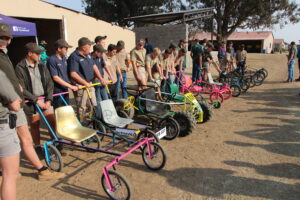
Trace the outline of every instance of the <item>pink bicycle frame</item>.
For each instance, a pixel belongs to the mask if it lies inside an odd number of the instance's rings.
[[[156,139],[153,137],[149,138],[141,138],[140,140],[136,141],[136,145],[120,156],[117,157],[112,160],[109,164],[102,168],[103,173],[105,177],[105,179],[110,191],[114,191],[114,189],[112,185],[111,180],[109,176],[108,171],[109,168],[114,166],[118,164],[121,160],[134,151],[143,145],[146,144],[147,148],[148,155],[152,160],[153,156],[153,155],[151,151],[150,144],[151,140],[152,141]]]

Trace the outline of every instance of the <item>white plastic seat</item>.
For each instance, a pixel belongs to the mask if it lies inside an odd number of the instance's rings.
[[[81,142],[90,138],[97,134],[95,130],[88,128],[82,126],[79,122],[72,107],[70,106],[64,106],[56,109],[55,112],[56,119],[57,133],[58,137],[74,142]]]
[[[100,104],[102,115],[102,117],[105,123],[114,127],[121,128],[123,128],[132,123],[133,123],[133,120],[131,119],[123,118],[119,117],[117,113],[114,105],[111,99],[106,99],[108,100],[101,101]]]

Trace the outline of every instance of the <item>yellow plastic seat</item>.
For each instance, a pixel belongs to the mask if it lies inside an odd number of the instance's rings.
[[[64,106],[56,109],[55,112],[56,119],[57,133],[58,137],[74,142],[81,142],[92,137],[98,133],[95,130],[88,128],[82,126],[79,122],[72,107],[70,106]]]

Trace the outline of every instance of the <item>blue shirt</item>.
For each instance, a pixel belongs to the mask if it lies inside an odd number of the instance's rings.
[[[68,72],[67,61],[66,57],[64,57],[61,59],[60,59],[55,55],[53,55],[49,57],[47,64],[48,69],[52,77],[53,76],[58,76],[66,82],[70,83],[69,73]],[[65,88],[64,86],[60,85],[54,81],[54,84],[56,88]]]
[[[104,70],[105,64],[103,57],[98,57],[100,58],[93,58],[94,62],[98,68],[100,73],[102,76],[103,78],[104,74]]]
[[[91,82],[94,78],[94,72],[93,65],[95,64],[94,61],[90,55],[87,55],[85,58],[83,55],[79,54],[79,50],[75,50],[70,56],[68,59],[68,68],[70,72],[74,72],[78,73],[79,76],[84,79],[88,82]]]

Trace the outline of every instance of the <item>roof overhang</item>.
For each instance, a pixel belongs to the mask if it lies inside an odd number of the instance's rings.
[[[125,20],[137,22],[146,23],[157,24],[161,25],[176,21],[181,21],[181,23],[187,23],[191,21],[206,18],[212,17],[214,13],[214,9],[215,8],[211,7],[209,8],[205,8],[194,10],[190,10],[175,12],[168,13],[154,14],[139,16],[132,17],[128,18],[125,18]]]

